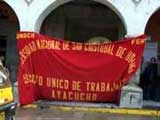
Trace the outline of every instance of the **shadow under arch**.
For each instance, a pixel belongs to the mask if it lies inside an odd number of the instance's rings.
[[[149,41],[147,42],[148,46],[149,44],[153,44],[152,47],[151,49],[150,47],[150,51],[152,50],[154,54],[149,55],[147,56],[151,57],[147,59],[150,59],[152,57],[154,57],[159,60],[158,61],[160,60],[160,43],[159,45],[160,38],[160,34],[159,36],[160,32],[160,23],[159,25],[160,19],[160,7],[158,8],[157,8],[155,12],[154,11],[147,22],[145,29],[145,35],[146,33],[149,37]]]
[[[38,18],[35,24],[35,31],[39,32],[42,24],[46,17],[53,11],[60,6],[67,3],[74,1],[75,0],[57,0],[51,4],[45,9],[43,11]],[[123,16],[117,8],[112,4],[108,1],[106,0],[89,0],[92,1],[103,4],[104,5],[114,11],[120,19],[123,25],[122,25],[124,28],[126,34],[127,32],[127,26],[125,20]]]
[[[150,36],[150,40],[152,41],[156,41],[155,42],[159,40],[160,40],[160,35],[159,37],[160,29],[160,23],[159,25],[160,17],[160,7],[158,8],[157,8],[155,12],[152,13],[147,22],[145,28],[145,32],[144,30],[145,34],[148,34],[146,35]]]
[[[160,44],[158,43],[160,39],[160,34],[159,36],[160,30],[160,7],[158,7],[158,8],[154,10],[155,11],[149,14],[151,15],[149,15],[145,25],[144,32],[148,36],[148,41],[146,41],[146,43],[143,57],[142,68],[142,72],[140,80],[141,81],[140,84],[143,89],[144,98],[145,100],[149,100],[156,101],[156,102],[160,101],[159,87],[160,85],[159,78],[160,80],[160,75],[158,71],[159,69],[159,62],[158,62],[160,59]],[[154,59],[154,67],[150,68],[149,62],[150,64],[152,59]],[[146,71],[149,69],[150,69],[150,72]],[[149,80],[147,79],[150,78]],[[153,73],[155,74],[152,74]]]
[[[4,1],[0,1],[0,4],[5,4],[15,17],[18,27],[19,30],[20,28],[20,22],[18,17],[17,12],[14,8],[11,3],[6,0],[2,0]]]

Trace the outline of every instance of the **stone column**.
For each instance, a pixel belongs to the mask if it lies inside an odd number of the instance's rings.
[[[120,100],[120,105],[118,106],[125,108],[142,108],[143,106],[143,92],[142,87],[141,89],[138,85],[140,81],[140,67],[139,67],[135,74],[131,79],[128,84],[128,85],[122,87],[121,91]],[[132,36],[126,36],[129,37],[134,37]]]

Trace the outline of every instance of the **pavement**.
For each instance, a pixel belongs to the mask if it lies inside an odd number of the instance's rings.
[[[55,110],[72,111],[76,111],[89,112],[106,113],[119,114],[132,115],[149,116],[160,117],[160,109],[158,108],[148,108],[136,109],[124,108],[120,108],[114,105],[112,106],[111,104],[103,103],[87,103],[71,102],[61,102],[55,101],[51,102],[45,101],[38,101],[40,102],[36,102],[36,103],[24,106],[21,108],[26,108],[26,109],[30,108],[35,109],[44,109]]]
[[[15,120],[160,120],[160,118],[155,116],[151,116],[135,115],[119,114],[109,113],[93,111],[87,111],[75,109],[62,109],[64,110],[58,108],[52,109],[44,108],[39,109],[29,108],[18,108],[17,113],[15,117]]]
[[[53,102],[47,101],[38,101],[32,104],[21,107],[19,105],[19,108],[28,109],[42,109],[44,108],[50,110],[58,110],[71,111],[76,110],[84,112],[90,112],[107,113],[112,113],[130,115],[134,115],[149,116],[160,117],[160,102],[150,101],[143,101],[143,108],[139,109],[140,108],[135,109],[127,108],[119,108],[119,106],[115,104],[107,103],[93,103],[75,102],[68,102],[52,101]],[[15,98],[15,102],[19,103],[18,102],[18,96],[17,87],[14,88]]]

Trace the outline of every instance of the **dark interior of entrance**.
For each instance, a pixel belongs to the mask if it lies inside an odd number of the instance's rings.
[[[123,38],[126,33],[124,26],[121,20],[117,14],[112,10],[108,7],[100,3],[89,0],[75,0],[73,1],[68,3],[60,6],[53,11],[47,16],[42,25],[41,29],[41,33],[51,36],[61,38],[67,40],[78,42],[88,42],[86,41],[92,38],[99,37],[101,37],[106,38],[112,41],[119,40],[117,39]]]
[[[19,26],[17,17],[16,15],[9,5],[3,1],[0,1],[0,60],[1,58],[5,66],[9,69],[11,78],[12,81],[16,81],[17,68],[18,64],[18,56],[16,44],[16,31],[19,30]]]
[[[144,53],[144,58],[142,62],[141,73],[140,86],[143,88],[144,98],[146,100],[160,101],[160,43],[159,45],[160,37],[160,10],[159,10],[153,14],[149,20],[146,27],[145,32],[149,37],[149,41],[146,42],[146,45]]]
[[[7,36],[5,35],[0,35],[0,58],[3,63],[4,65],[5,63],[6,49],[7,47]]]

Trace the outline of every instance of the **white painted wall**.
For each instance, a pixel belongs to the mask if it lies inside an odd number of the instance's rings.
[[[145,30],[146,25],[148,21],[152,14],[160,8],[160,0],[143,0],[136,6],[133,2],[132,0],[93,0],[99,2],[106,5],[112,9],[119,15],[123,22],[125,27],[126,27],[127,35],[136,35],[143,34]],[[39,30],[43,21],[47,16],[48,14],[61,5],[70,1],[72,0],[34,0],[28,6],[27,3],[24,1],[26,0],[5,0],[3,1],[7,2],[10,6],[15,12],[18,18],[20,25],[20,30],[25,31],[34,31],[39,32]],[[27,0],[29,1],[31,0]]]

